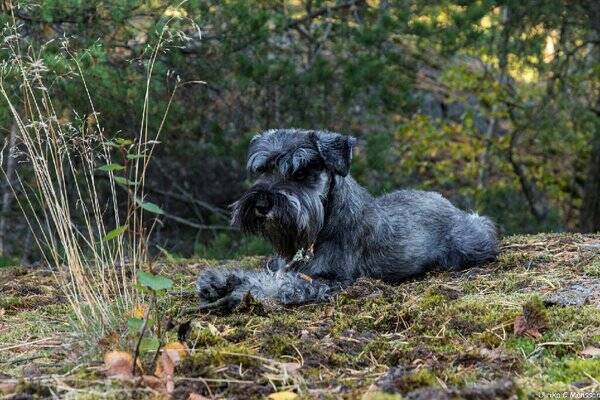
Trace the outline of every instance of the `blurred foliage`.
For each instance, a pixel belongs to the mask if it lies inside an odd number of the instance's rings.
[[[159,0],[142,1],[50,0],[9,2],[0,19],[3,25],[15,20],[34,54],[39,54],[55,79],[52,89],[55,106],[64,121],[82,121],[92,112],[76,72],[82,70],[107,137],[134,136],[139,128],[149,58],[162,31],[165,45],[158,55],[151,86],[149,127],[157,129],[174,87],[178,85],[149,183],[152,200],[170,213],[198,225],[218,226],[202,230],[167,219],[157,229],[156,239],[182,255],[195,252],[204,257],[231,257],[244,253],[264,253],[268,248],[254,239],[243,239],[217,227],[227,224],[227,207],[244,189],[244,155],[250,136],[271,127],[295,127],[327,129],[354,135],[360,139],[352,171],[356,178],[376,194],[406,186],[441,191],[459,206],[491,215],[503,233],[574,230],[579,227],[582,208],[589,207],[591,170],[588,166],[593,140],[600,135],[600,6],[597,1],[529,0],[408,1],[404,0],[230,0],[224,1],[192,0],[178,4]],[[18,97],[19,86],[13,70],[3,68],[3,79]],[[5,136],[11,123],[5,106],[0,107],[0,130]],[[16,209],[11,213],[15,226],[21,223]],[[19,255],[18,245],[10,252]]]

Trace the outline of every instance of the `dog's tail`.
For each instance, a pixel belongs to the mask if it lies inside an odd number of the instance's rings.
[[[450,243],[446,261],[444,264],[450,269],[461,269],[480,265],[495,260],[498,252],[497,235],[496,228],[493,222],[488,218],[476,214],[460,213],[454,222],[450,235]]]

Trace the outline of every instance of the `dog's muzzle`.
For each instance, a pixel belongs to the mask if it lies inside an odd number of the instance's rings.
[[[261,217],[266,217],[273,208],[273,200],[269,194],[265,192],[260,192],[255,196],[254,207],[254,212],[256,216]]]

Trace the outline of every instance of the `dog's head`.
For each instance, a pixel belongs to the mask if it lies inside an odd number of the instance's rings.
[[[238,226],[245,232],[259,234],[271,241],[279,255],[290,260],[300,248],[308,249],[314,242],[324,223],[325,214],[324,207],[336,176],[345,177],[348,173],[355,139],[351,137],[329,132],[288,129],[268,130],[254,137],[250,143],[247,166],[250,173],[256,177],[256,182],[233,206],[232,224]]]

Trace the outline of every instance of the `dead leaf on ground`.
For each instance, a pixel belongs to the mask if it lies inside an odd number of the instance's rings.
[[[185,359],[189,355],[189,350],[186,345],[177,341],[166,343],[162,351],[167,353],[174,363],[176,365]]]
[[[334,315],[335,311],[334,307],[330,306],[325,306],[323,309],[321,316],[324,318],[330,318]]]
[[[278,392],[270,394],[270,395],[266,397],[271,400],[293,400],[298,398],[298,396],[296,393],[288,391],[280,391],[282,392]]]
[[[514,334],[518,336],[529,336],[533,338],[539,338],[543,335],[539,331],[539,329],[535,327],[530,327],[525,317],[523,316],[517,316],[514,322]]]
[[[579,354],[584,357],[599,358],[600,358],[600,348],[599,348],[592,346],[587,346],[586,348],[582,350]]]
[[[165,389],[167,393],[172,393],[174,389],[174,374],[175,364],[166,352],[162,352],[157,362],[155,373],[155,376],[159,378],[163,382]]]
[[[164,393],[166,392],[166,388],[165,384],[162,379],[159,378],[155,376],[149,375],[143,375],[141,378],[141,382],[144,386],[153,390],[157,392]]]
[[[523,306],[523,315],[516,317],[514,324],[514,334],[518,336],[529,336],[533,338],[540,338],[542,335],[540,331],[546,328],[547,324],[547,319],[546,310],[543,303],[538,299],[533,299],[524,305]]]
[[[5,395],[10,395],[14,393],[16,391],[17,387],[17,383],[15,382],[10,382],[4,383],[0,382],[0,394]]]
[[[132,371],[133,361],[131,354],[121,351],[112,351],[105,354],[104,361],[104,371],[107,377],[122,379],[132,379],[133,377]]]
[[[185,345],[179,342],[170,342],[165,345],[162,350],[159,359],[158,358],[154,375],[162,382],[164,391],[169,394],[173,393],[174,389],[174,374],[175,366],[179,364],[188,354],[189,350]]]

